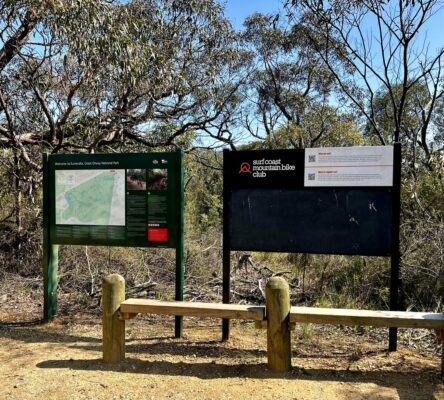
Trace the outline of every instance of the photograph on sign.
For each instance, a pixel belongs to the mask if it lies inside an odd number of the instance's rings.
[[[55,206],[56,216],[56,224],[61,225],[100,225],[125,226],[125,170],[121,169],[109,169],[107,170],[97,169],[87,170],[55,170],[55,187],[56,195]]]
[[[362,146],[360,147],[313,148],[305,149],[304,172],[304,186],[309,187],[335,187],[358,186],[393,186],[393,146]]]
[[[168,186],[168,170],[166,169],[157,168],[153,168],[148,170],[148,174],[147,187],[148,190],[166,190]]]
[[[146,169],[128,169],[126,173],[126,176],[127,190],[146,190]]]

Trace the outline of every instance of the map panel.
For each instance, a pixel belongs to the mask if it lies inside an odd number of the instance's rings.
[[[56,213],[56,224],[73,225],[104,225],[125,226],[125,169],[109,169],[105,170],[95,169],[93,170],[55,170]]]

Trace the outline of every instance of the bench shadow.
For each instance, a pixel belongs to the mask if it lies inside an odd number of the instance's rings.
[[[266,351],[258,349],[247,349],[227,347],[222,345],[220,341],[213,340],[203,341],[205,340],[193,341],[173,340],[162,337],[163,338],[134,339],[133,342],[150,341],[154,343],[137,343],[131,344],[131,340],[126,341],[125,351],[127,354],[136,353],[143,353],[151,355],[191,356],[206,357],[218,357],[222,356],[231,357],[240,357],[244,356],[253,357],[266,357]],[[102,345],[72,345],[71,348],[92,351],[102,352]]]
[[[0,329],[0,338],[8,339],[19,340],[25,343],[42,343],[46,342],[53,343],[64,343],[87,342],[101,343],[101,339],[99,338],[88,336],[71,335],[60,332],[29,328],[19,327],[7,328]]]
[[[216,357],[223,355],[227,357],[240,357],[244,356],[253,357],[265,357],[267,353],[263,350],[251,349],[238,349],[229,347],[221,346],[221,342],[217,340],[199,341],[180,339],[175,340],[174,336],[169,336],[155,336],[140,338],[126,339],[126,353],[132,353],[165,354],[176,356],[185,356]],[[0,329],[0,339],[6,339],[19,340],[25,343],[66,343],[71,349],[102,352],[102,339],[97,337],[74,335],[51,331],[46,331],[30,328],[14,328],[10,329]]]
[[[152,338],[138,339],[127,339],[125,349],[126,354],[138,353],[141,354],[160,355],[183,356],[216,357],[223,355],[232,357],[248,355],[250,357],[267,357],[267,350],[226,347],[220,341],[214,340],[202,341],[204,340],[195,341],[171,340],[175,338],[157,337]],[[339,354],[321,354],[302,352],[297,349],[292,349],[292,357],[303,359],[349,359],[352,353],[343,351]],[[102,345],[88,344],[84,345],[71,345],[70,348],[91,351],[102,351]],[[377,350],[369,350],[360,352],[360,357],[366,357],[388,353],[384,348]],[[152,341],[155,343],[138,343],[136,342]]]
[[[433,398],[435,392],[441,382],[436,370],[429,368],[413,372],[377,371],[358,371],[319,369],[306,369],[295,367],[288,373],[274,373],[268,370],[265,363],[243,364],[225,364],[213,361],[209,362],[189,362],[149,361],[131,358],[114,365],[104,364],[101,359],[68,360],[49,360],[38,363],[37,367],[46,369],[66,369],[86,371],[109,371],[122,373],[173,376],[186,376],[209,380],[213,379],[228,378],[274,379],[293,380],[304,380],[324,382],[369,383],[382,387],[392,388],[396,390],[400,399],[412,399],[414,394],[418,393],[419,398]],[[417,385],[413,389],[412,382],[418,382],[419,377],[428,383],[423,385]]]
[[[126,339],[126,353],[130,354],[135,353],[145,353],[155,355],[188,356],[211,357],[217,357],[223,355],[227,357],[266,357],[266,350],[254,349],[239,349],[225,346],[218,340],[199,341],[182,339],[175,340],[174,336],[158,336],[131,338]],[[101,338],[89,336],[84,336],[68,334],[57,331],[50,331],[27,327],[13,327],[15,328],[0,329],[0,338],[19,340],[25,343],[65,343],[73,349],[102,352]],[[303,359],[307,358],[342,359],[350,357],[350,353],[346,352],[339,354],[321,354],[301,352],[294,348],[292,356]],[[377,351],[369,351],[361,353],[364,356],[387,352],[382,349]]]

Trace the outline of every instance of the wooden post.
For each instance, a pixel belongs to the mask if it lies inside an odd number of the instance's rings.
[[[291,370],[291,349],[289,316],[290,318],[290,297],[288,284],[282,277],[272,277],[268,282],[266,286],[266,306],[267,328],[267,348],[268,368],[274,372],[287,372]]]
[[[441,360],[441,380],[443,380],[444,378],[444,338],[442,338],[441,349],[442,349]]]
[[[440,374],[441,380],[444,380],[444,330],[435,330],[435,333],[439,342],[441,343],[441,372]]]
[[[103,325],[103,359],[104,363],[117,363],[124,360],[125,356],[125,321],[119,319],[119,311],[120,305],[125,299],[125,281],[123,277],[117,274],[111,274],[103,279],[102,288]]]

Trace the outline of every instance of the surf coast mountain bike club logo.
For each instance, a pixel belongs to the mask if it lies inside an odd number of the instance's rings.
[[[251,169],[251,165],[247,162],[242,162],[240,166],[239,174],[240,173],[244,174],[247,173],[252,173]]]
[[[282,164],[281,159],[264,159],[253,160],[252,163],[246,162],[245,161],[241,162],[239,169],[239,174],[251,174],[255,178],[265,178],[268,172],[290,171],[294,171],[296,169],[295,165],[289,164]]]

